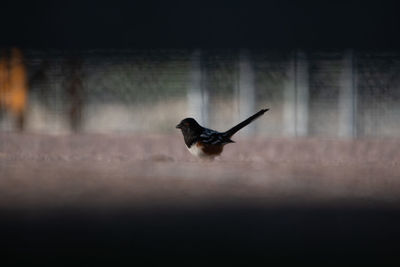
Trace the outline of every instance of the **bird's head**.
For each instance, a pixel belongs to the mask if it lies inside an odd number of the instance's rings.
[[[184,133],[195,132],[199,130],[201,130],[202,127],[197,123],[195,119],[191,118],[184,118],[177,126],[176,124],[176,128],[181,129],[182,132]]]

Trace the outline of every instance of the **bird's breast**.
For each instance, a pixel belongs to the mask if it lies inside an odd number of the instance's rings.
[[[211,145],[205,144],[201,142],[195,142],[197,143],[193,143],[188,149],[192,155],[199,157],[213,157],[217,156],[221,153],[223,149],[223,145]]]

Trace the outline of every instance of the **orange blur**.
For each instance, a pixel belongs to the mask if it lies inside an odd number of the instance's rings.
[[[17,48],[12,48],[8,56],[4,50],[0,58],[0,109],[10,112],[17,118],[17,125],[21,130],[23,127],[24,120],[27,103],[28,92],[26,68],[23,59],[22,51]]]

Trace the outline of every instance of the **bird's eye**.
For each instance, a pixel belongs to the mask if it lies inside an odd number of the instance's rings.
[[[187,122],[184,123],[185,126],[189,126],[189,123]]]

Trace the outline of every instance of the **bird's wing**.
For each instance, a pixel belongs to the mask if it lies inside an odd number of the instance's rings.
[[[224,145],[228,143],[232,143],[233,141],[228,138],[225,137],[220,133],[216,131],[209,129],[205,128],[201,134],[200,135],[200,141],[206,144],[217,145]]]

